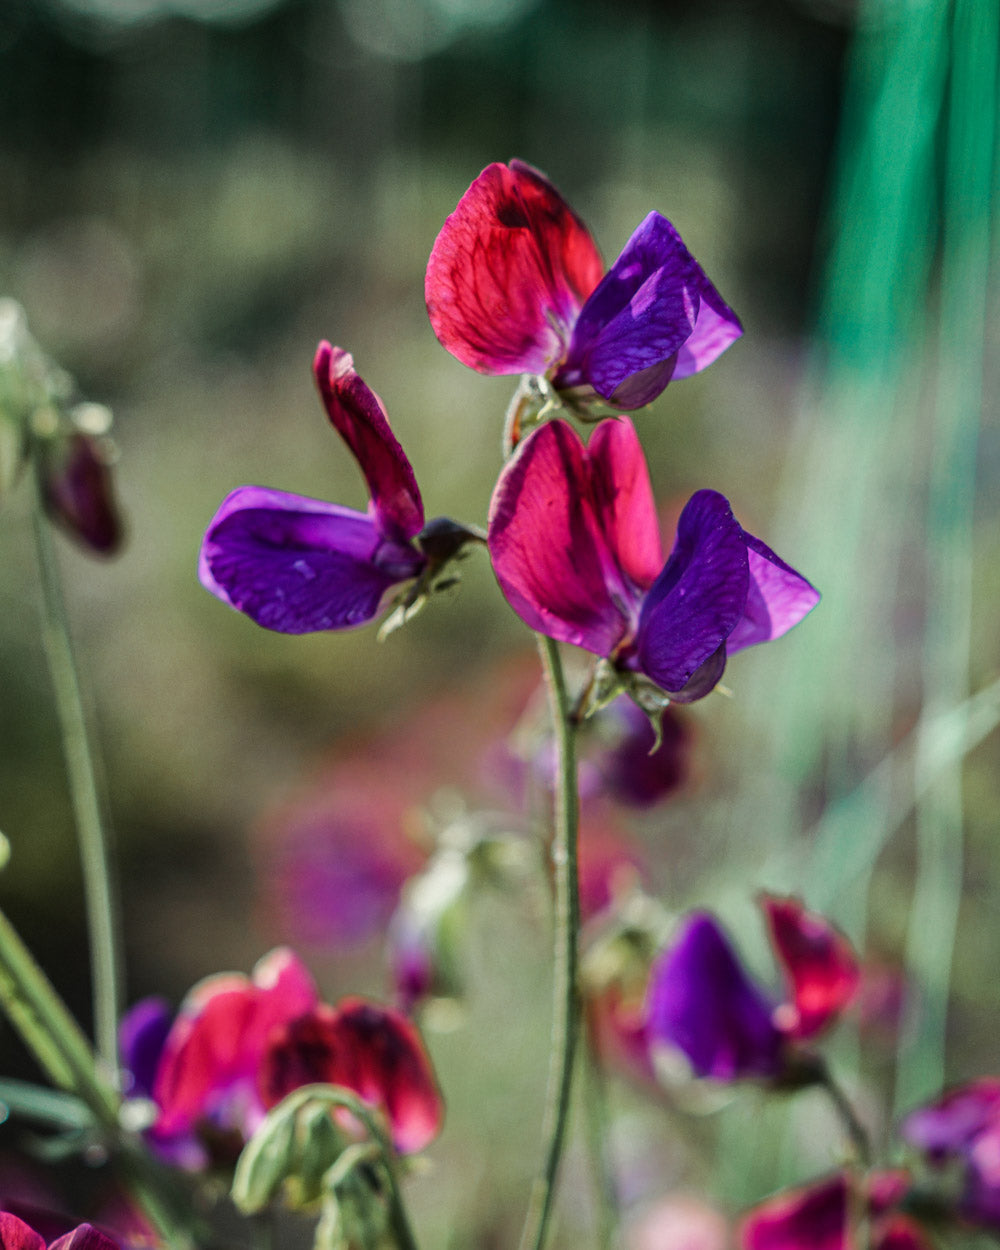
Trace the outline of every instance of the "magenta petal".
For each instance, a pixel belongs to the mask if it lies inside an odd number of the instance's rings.
[[[167,1039],[154,1086],[154,1097],[161,1111],[155,1128],[164,1136],[180,1134],[197,1125],[200,1120],[217,1116],[228,1122],[226,1126],[248,1129],[259,1110],[252,1105],[258,1070],[272,1031],[309,1011],[317,1002],[317,992],[311,976],[296,955],[286,948],[278,948],[257,962],[250,979],[237,973],[207,978],[190,992]],[[230,1095],[235,1106],[227,1107]]]
[[[852,945],[845,936],[823,917],[807,911],[800,900],[764,895],[761,900],[776,956],[784,972],[792,993],[791,1002],[781,1009],[788,1017],[786,1033],[799,1040],[811,1039],[836,1018],[854,997],[860,984],[860,967]]]
[[[647,1023],[652,1044],[673,1047],[685,1054],[695,1075],[720,1080],[777,1076],[783,1067],[784,1037],[772,1020],[774,1005],[747,975],[717,922],[708,913],[695,913],[684,920],[670,947],[659,957],[652,968],[647,995]]]
[[[357,374],[351,354],[324,341],[318,347],[313,366],[318,388],[329,418],[356,458],[369,487],[372,509],[380,530],[385,537],[401,540],[411,539],[422,529],[424,521],[422,501],[411,464],[390,429],[384,407],[378,397]]]
[[[660,573],[663,562],[658,520],[645,457],[633,424],[626,418],[603,421],[597,426],[586,450],[591,469],[591,486],[596,520],[614,557],[617,568],[632,584],[621,592],[627,600],[636,597],[636,591],[649,589]]]
[[[41,1235],[16,1216],[6,1211],[0,1211],[0,1250],[45,1250],[45,1242]]]
[[[540,373],[563,357],[580,307],[600,279],[604,265],[587,229],[543,174],[516,159],[508,165],[490,164],[471,185],[444,224],[434,244],[426,273],[425,296],[432,327],[442,345],[465,365],[487,374]]]
[[[120,1250],[118,1243],[106,1234],[95,1228],[90,1223],[85,1223],[51,1243],[49,1250]]]
[[[416,1027],[400,1013],[354,997],[342,1001],[335,1010],[323,1004],[275,1034],[260,1070],[260,1091],[266,1105],[273,1106],[294,1089],[313,1082],[339,1085],[356,1093],[363,1101],[385,1112],[396,1148],[404,1153],[423,1149],[440,1131],[444,1110],[432,1068]]]
[[[558,419],[541,426],[525,439],[502,471],[490,504],[488,544],[497,579],[509,604],[530,627],[550,637],[579,646],[600,655],[610,655],[629,627],[623,608],[613,601],[605,582],[606,571],[614,566],[614,559],[596,523],[590,501],[590,474],[586,450],[573,428]]]
[[[741,1223],[739,1239],[741,1250],[849,1250],[853,1243],[850,1233],[850,1209],[848,1183],[845,1175],[837,1174],[829,1179],[777,1195],[749,1211]]]
[[[783,561],[760,540],[744,531],[749,566],[749,587],[743,616],[727,639],[727,653],[733,654],[741,649],[780,637],[806,616],[819,602],[820,594],[805,578]]]
[[[257,486],[238,488],[226,498],[208,528],[201,549],[198,578],[216,596],[266,628],[289,634],[348,628],[364,624],[376,616],[389,589],[419,574],[425,559],[411,546],[384,539],[377,524],[368,516],[334,504]]]
[[[733,516],[727,500],[715,491],[702,490],[693,495],[680,516],[674,550],[643,604],[637,639],[638,659],[641,670],[667,692],[682,691],[694,674],[724,643],[743,614],[748,588],[747,552],[742,530]]]
[[[673,376],[680,379],[700,371],[711,363],[743,333],[742,325],[733,310],[727,305],[711,282],[705,277],[701,290],[701,300],[697,318],[691,335],[678,351]]]

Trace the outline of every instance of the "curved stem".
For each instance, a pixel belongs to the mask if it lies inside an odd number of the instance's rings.
[[[558,776],[555,803],[555,833],[553,849],[555,880],[555,956],[553,1017],[549,1072],[542,1140],[547,1142],[543,1165],[534,1182],[520,1244],[522,1250],[541,1250],[546,1243],[556,1183],[564,1146],[569,1111],[575,1054],[580,1027],[580,1003],[578,985],[578,936],[580,924],[577,855],[579,815],[575,745],[564,676],[557,643],[539,635],[538,644],[547,683],[558,756]]]
[[[121,964],[117,919],[118,910],[85,715],[70,635],[57,558],[49,524],[43,512],[41,485],[36,476],[36,493],[33,520],[42,595],[44,644],[57,707],[79,846],[85,895],[93,992],[94,1029],[97,1051],[110,1076],[117,1073],[117,1028],[120,1002]]]
[[[863,1167],[870,1167],[872,1163],[872,1149],[868,1132],[860,1120],[851,1102],[842,1088],[833,1076],[825,1062],[818,1066],[818,1083],[822,1086],[842,1123],[853,1146],[859,1162]]]

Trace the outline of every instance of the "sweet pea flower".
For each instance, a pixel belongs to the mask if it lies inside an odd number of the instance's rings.
[[[820,595],[805,579],[735,521],[728,501],[716,491],[698,490],[682,511],[672,552],[664,565],[655,507],[647,467],[636,432],[627,418],[599,422],[587,447],[569,424],[558,419],[544,424],[522,442],[501,473],[490,507],[488,543],[497,579],[510,605],[533,630],[608,658],[620,675],[646,678],[678,703],[705,696],[719,682],[729,654],[785,634],[817,604]]]
[[[739,1250],[859,1250],[862,1246],[876,1250],[931,1250],[931,1243],[918,1222],[896,1209],[908,1189],[908,1178],[902,1173],[875,1173],[864,1181],[842,1172],[822,1180],[778,1194],[755,1207],[744,1217],[739,1230]]]
[[[8,1211],[0,1211],[0,1250],[46,1250],[46,1239],[27,1223]],[[118,1242],[86,1222],[48,1244],[48,1250],[119,1250]]]
[[[810,1039],[831,1023],[853,997],[859,982],[858,964],[848,941],[824,919],[807,911],[798,900],[764,896],[760,901],[768,919],[774,951],[788,984],[788,1000],[778,1003],[747,974],[714,916],[700,911],[685,918],[672,942],[653,965],[647,992],[646,1015],[652,1051],[682,1052],[695,1076],[724,1081],[745,1078],[779,1079],[797,1070],[794,1045]]]
[[[632,410],[650,403],[673,378],[685,377],[706,367],[743,332],[739,321],[686,248],[674,227],[656,211],[644,218],[607,274],[590,232],[543,174],[520,160],[489,165],[470,186],[444,224],[433,246],[426,274],[425,296],[432,327],[442,345],[464,364],[485,374],[548,374],[554,387],[582,404],[597,397],[619,408]]]
[[[961,1171],[962,1192],[958,1208],[960,1215],[970,1222],[1000,1232],[1000,1077],[983,1077],[948,1091],[938,1101],[911,1113],[901,1125],[901,1137],[923,1152],[928,1162],[936,1168],[957,1161]]]
[[[443,517],[424,524],[423,505],[412,467],[389,426],[383,404],[357,374],[351,354],[322,341],[314,358],[314,374],[329,420],[351,450],[367,482],[371,498],[367,513],[293,494],[257,486],[238,487],[224,501],[209,526],[200,552],[199,577],[206,589],[265,628],[289,634],[352,628],[374,620],[393,593],[414,580],[417,585],[403,607],[413,607],[446,563],[477,536]]]
[[[360,999],[346,999],[335,1008],[321,1002],[310,974],[292,950],[280,947],[259,961],[250,977],[227,973],[205,979],[188,994],[161,1047],[150,1089],[158,1112],[150,1133],[151,1144],[164,1158],[189,1168],[202,1167],[208,1158],[200,1138],[228,1134],[238,1142],[249,1139],[270,1108],[299,1086],[320,1082],[342,1085],[385,1114],[396,1148],[405,1152],[422,1149],[437,1133],[444,1112],[431,1065],[415,1027],[400,1013]],[[153,1007],[142,1007],[132,1036],[141,1034],[146,1018],[155,1019]]]

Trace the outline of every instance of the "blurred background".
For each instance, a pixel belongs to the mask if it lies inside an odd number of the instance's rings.
[[[350,349],[413,462],[428,512],[482,524],[500,461],[500,424],[512,384],[466,371],[436,343],[423,310],[423,267],[440,224],[483,165],[517,155],[546,171],[591,229],[608,262],[651,208],[668,215],[744,324],[746,335],[706,373],[674,385],[636,420],[665,511],[703,485],[724,491],[741,521],[821,587],[823,606],[786,640],[742,656],[726,678],[734,693],[684,710],[696,748],[682,791],[624,824],[640,850],[647,887],[673,913],[697,904],[717,907],[762,976],[774,980],[752,894],[760,888],[799,892],[845,927],[883,978],[877,1030],[845,1029],[842,1058],[878,1124],[952,1080],[994,1067],[1000,877],[995,862],[998,560],[997,305],[991,281],[997,15],[977,0],[645,0],[625,6],[592,0],[9,0],[0,9],[0,292],[21,302],[34,336],[92,399],[113,407],[128,544],[119,558],[98,562],[60,538],[60,552],[120,866],[130,1001],[155,989],[176,1000],[201,975],[249,966],[278,940],[302,944],[328,995],[387,992],[380,902],[359,929],[299,925],[284,884],[299,871],[337,877],[339,792],[363,777],[378,791],[390,893],[422,855],[412,814],[497,799],[482,765],[530,696],[531,647],[478,552],[463,565],[463,582],[381,645],[373,631],[291,638],[264,632],[202,591],[195,574],[200,536],[225,493],[249,481],[363,508],[364,484],[316,400],[309,365],[320,337]],[[414,1201],[429,1229],[463,1225],[449,1245],[509,1243],[534,1157],[548,1024],[545,910],[530,893],[484,904],[468,939],[475,968],[463,1014],[430,1037],[452,1116]],[[28,492],[23,482],[3,499],[0,521],[0,823],[14,852],[0,884],[4,906],[83,1020],[90,1010],[79,868],[39,624]],[[617,1087],[622,1160],[635,1210],[660,1195],[705,1183],[727,1213],[823,1161],[813,1118],[789,1118],[750,1092],[692,1131],[648,1094]],[[774,1115],[774,1148],[745,1153],[747,1129]],[[5,1070],[31,1071],[5,1032]],[[354,885],[328,886],[333,911]],[[318,806],[315,839],[298,828]],[[305,839],[307,869],[288,856]]]

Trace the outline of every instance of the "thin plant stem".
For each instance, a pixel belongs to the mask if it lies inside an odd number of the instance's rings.
[[[848,1137],[852,1144],[859,1163],[866,1168],[872,1165],[872,1150],[870,1138],[867,1130],[860,1120],[848,1096],[833,1076],[826,1063],[822,1062],[818,1069],[818,1082],[826,1094],[843,1125]]]
[[[88,1109],[95,1125],[114,1150],[130,1188],[171,1249],[179,1250],[191,1244],[182,1198],[173,1192],[172,1182],[150,1157],[140,1141],[122,1129],[119,1119],[120,1095],[102,1075],[90,1043],[6,916],[0,911],[0,1003],[31,1054],[54,1084],[75,1094]]]
[[[36,480],[33,526],[40,575],[43,639],[57,708],[81,859],[89,940],[93,998],[94,1033],[99,1058],[110,1076],[118,1074],[117,1035],[122,978],[117,899],[76,663],[71,640],[57,556],[50,527],[43,510],[40,480]]]
[[[520,1243],[521,1250],[542,1250],[546,1244],[559,1169],[563,1153],[570,1106],[574,1064],[580,1027],[580,1000],[578,984],[578,938],[580,923],[577,854],[579,807],[575,745],[564,675],[557,643],[539,635],[538,644],[549,695],[558,758],[553,855],[555,881],[554,998],[549,1071],[542,1139],[546,1144],[543,1164],[534,1181]]]

